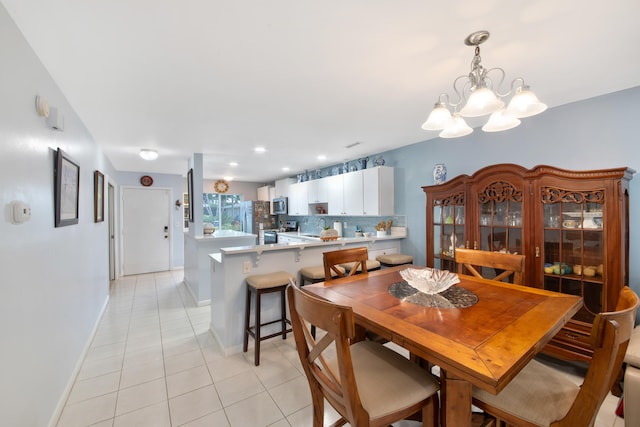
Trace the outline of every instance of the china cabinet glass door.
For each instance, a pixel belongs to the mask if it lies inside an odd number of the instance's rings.
[[[466,238],[465,233],[465,207],[463,203],[464,197],[454,197],[436,201],[433,207],[433,223],[434,267],[437,268],[456,272],[457,270],[455,263],[455,249],[461,247],[465,247]]]
[[[544,206],[544,239],[543,256],[544,264],[543,287],[548,290],[583,296],[584,306],[574,318],[574,320],[590,323],[594,320],[596,314],[603,310],[603,284],[605,284],[603,228],[603,208],[602,201],[588,201],[597,198],[599,193],[565,192],[559,190],[547,192],[552,197],[545,197]],[[565,195],[560,198],[554,197],[561,194]]]
[[[486,186],[477,194],[479,218],[477,240],[474,240],[474,249],[502,252],[514,254],[523,254],[523,192],[508,182],[499,181]],[[500,273],[483,268],[483,277],[492,277]]]

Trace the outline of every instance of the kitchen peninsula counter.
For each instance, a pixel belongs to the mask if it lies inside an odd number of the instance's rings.
[[[401,241],[405,236],[388,235],[384,237],[349,237],[325,242],[317,238],[310,237],[299,243],[236,246],[221,248],[218,252],[209,254],[211,269],[211,320],[210,329],[226,355],[236,353],[242,350],[246,290],[245,278],[250,275],[270,273],[276,271],[287,271],[299,280],[299,270],[304,267],[323,264],[323,252],[354,247],[367,247],[370,260],[381,254],[396,253],[400,252]],[[265,320],[277,318],[279,314],[279,294],[264,294],[262,298],[261,316]],[[272,333],[270,327],[265,327],[263,334]],[[278,325],[271,325],[274,332]],[[298,233],[290,233],[297,237]]]
[[[191,294],[198,305],[207,305],[210,301],[211,283],[209,254],[219,252],[222,247],[228,247],[246,245],[254,245],[257,239],[257,235],[231,230],[218,230],[210,235],[202,235],[194,236],[185,231],[184,236],[185,257],[184,274],[184,281]]]

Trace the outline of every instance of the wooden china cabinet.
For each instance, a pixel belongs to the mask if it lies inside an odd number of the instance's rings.
[[[588,343],[592,323],[596,313],[614,310],[621,287],[628,284],[629,260],[629,204],[628,185],[635,171],[628,168],[581,171],[571,171],[548,166],[539,166],[529,169],[513,164],[499,164],[483,168],[472,175],[461,175],[443,184],[422,187],[426,195],[426,266],[456,271],[455,249],[460,247],[522,254],[526,255],[524,283],[529,286],[582,296],[585,305],[551,341],[544,349],[546,353],[571,360],[590,361],[592,350]],[[482,274],[489,278],[496,273],[486,268]]]

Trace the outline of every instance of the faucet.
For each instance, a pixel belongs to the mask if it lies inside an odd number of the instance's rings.
[[[322,218],[318,219],[317,224],[320,228],[320,232],[322,232],[326,226],[326,221],[324,217],[320,217]],[[322,221],[322,226],[320,226],[320,224]]]

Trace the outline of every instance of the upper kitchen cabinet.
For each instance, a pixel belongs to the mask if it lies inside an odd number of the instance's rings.
[[[443,184],[423,187],[427,200],[426,218],[427,266],[457,271],[455,263],[455,249],[462,247],[522,254],[526,256],[524,281],[526,285],[553,291],[583,296],[584,306],[551,341],[544,349],[546,353],[573,360],[590,361],[593,350],[589,345],[589,336],[595,315],[600,312],[614,310],[622,287],[628,284],[629,254],[629,203],[628,184],[634,172],[627,168],[581,171],[569,171],[548,166],[538,166],[529,170],[514,164],[500,164],[481,169],[471,176],[463,175]],[[489,278],[499,272],[483,271]]]
[[[267,186],[257,187],[257,200],[262,201],[269,201],[269,203],[272,199],[271,195],[272,195],[271,189],[274,187]]]
[[[293,178],[285,178],[280,180],[275,181],[275,197],[289,197],[289,187],[297,181]]]
[[[329,187],[328,198],[328,211],[329,215],[368,216],[382,216],[394,214],[394,169],[390,167],[375,167],[333,176],[321,179],[320,181],[326,181]]]
[[[381,216],[394,215],[394,168],[385,166],[366,169],[362,169],[363,185],[363,215],[376,215]]]
[[[309,215],[308,196],[308,186],[309,182],[301,182],[289,185],[288,206],[288,214],[296,216],[303,215]]]

